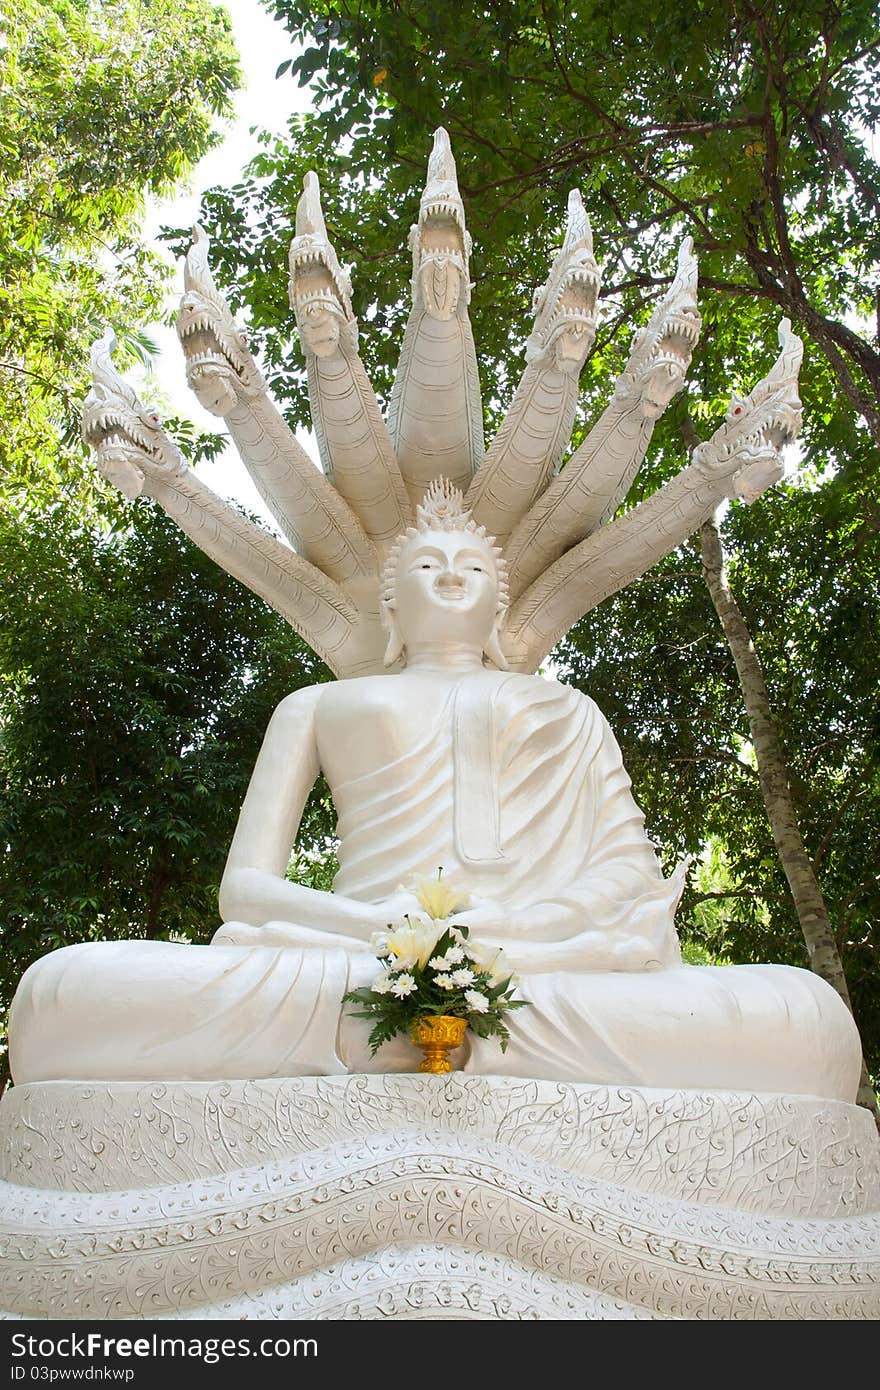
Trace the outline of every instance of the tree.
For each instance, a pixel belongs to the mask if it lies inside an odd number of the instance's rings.
[[[880,251],[880,178],[864,136],[880,114],[880,58],[874,5],[807,0],[721,5],[672,0],[650,10],[632,0],[575,8],[555,0],[517,0],[438,7],[425,0],[363,0],[340,4],[274,0],[272,8],[306,49],[291,62],[290,73],[313,81],[324,108],[314,125],[332,148],[341,141],[354,176],[399,164],[419,167],[425,128],[444,122],[453,136],[483,261],[494,286],[502,280],[508,244],[536,232],[572,182],[581,181],[610,263],[605,275],[617,294],[656,286],[669,231],[692,233],[702,264],[704,285],[728,297],[760,299],[804,328],[827,358],[841,390],[880,444],[880,351],[848,321],[854,310],[872,320],[879,307],[871,275]]]
[[[148,349],[138,326],[161,316],[165,270],[161,259],[144,245],[139,230],[146,194],[167,194],[216,140],[215,117],[227,114],[239,74],[227,15],[202,0],[9,0],[0,15],[0,446],[4,462],[3,492],[19,505],[40,506],[63,488],[68,501],[87,502],[98,476],[83,468],[76,409],[88,385],[88,347],[110,321],[129,352]]]
[[[217,140],[216,117],[227,114],[239,73],[225,13],[200,0],[10,0],[0,14],[0,579],[4,625],[0,648],[0,820],[0,922],[5,946],[0,1001],[4,1004],[26,964],[51,946],[97,934],[164,933],[187,921],[194,932],[206,930],[207,887],[223,847],[210,844],[212,819],[224,830],[246,771],[236,769],[259,735],[247,723],[248,691],[231,697],[243,752],[216,739],[202,695],[174,680],[199,677],[216,696],[221,675],[248,674],[235,664],[237,649],[251,650],[233,623],[248,624],[254,651],[269,641],[262,614],[240,613],[235,592],[228,601],[232,629],[214,635],[215,655],[197,653],[225,589],[204,564],[188,630],[185,611],[145,616],[146,593],[180,581],[195,584],[180,544],[137,514],[128,513],[85,463],[77,407],[88,386],[88,347],[110,321],[129,355],[149,350],[139,325],[161,316],[166,272],[162,260],[143,244],[140,225],[147,195],[167,193]],[[116,533],[85,516],[115,517]]]

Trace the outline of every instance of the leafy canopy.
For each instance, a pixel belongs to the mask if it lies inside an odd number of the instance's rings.
[[[150,348],[139,326],[161,316],[166,272],[162,259],[144,245],[139,228],[147,194],[166,195],[219,138],[215,119],[231,112],[230,97],[240,78],[226,12],[199,0],[10,0],[0,10],[0,454],[3,460],[2,493],[19,505],[38,506],[52,499],[62,486],[69,500],[88,504],[98,475],[83,468],[76,409],[88,386],[88,348],[108,323],[113,323],[127,356]]]
[[[271,712],[286,693],[330,675],[273,611],[204,556],[152,502],[140,502],[131,510],[126,530],[114,535],[79,522],[60,504],[46,515],[17,520],[0,511],[0,602],[6,618],[0,638],[0,926],[4,941],[1,987],[6,1003],[26,965],[52,948],[82,940],[138,937],[207,940],[219,924],[216,892],[241,801]],[[306,842],[327,836],[329,816],[318,792],[307,810],[302,831]]]

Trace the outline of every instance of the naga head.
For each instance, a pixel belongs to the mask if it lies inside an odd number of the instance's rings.
[[[733,395],[723,424],[710,439],[695,450],[693,460],[704,472],[732,471],[732,493],[750,503],[785,474],[782,449],[797,438],[802,425],[802,406],[798,392],[798,377],[803,354],[803,342],[792,332],[790,320],[785,318],[780,321],[778,332],[780,355],[768,374],[744,397]]]
[[[305,175],[302,195],[297,206],[294,237],[289,252],[289,296],[305,352],[321,357],[333,356],[341,347],[355,349],[357,345],[357,322],[352,312],[350,299],[351,285],[348,275],[341,268],[334,249],[328,238],[320,201],[320,187],[316,173],[310,172]]]
[[[526,346],[526,361],[531,362],[554,355],[556,368],[563,372],[578,374],[595,339],[597,320],[597,308],[601,277],[593,252],[592,231],[579,189],[569,193],[567,229],[563,244],[553,263],[548,280],[534,295],[535,322]]]
[[[175,324],[185,354],[188,383],[205,409],[218,416],[225,416],[236,406],[240,397],[254,395],[266,387],[248,346],[247,334],[236,325],[226,301],[217,289],[210,271],[208,257],[210,242],[202,227],[196,224],[193,229],[191,246],[185,261],[184,290]]]
[[[701,318],[697,304],[698,268],[691,237],[686,237],[680,249],[676,273],[669,290],[655,310],[647,326],[636,334],[627,367],[617,383],[616,394],[638,400],[643,416],[651,421],[659,418],[683,385],[701,330]]]
[[[467,305],[470,297],[469,266],[471,239],[465,225],[464,208],[458,187],[455,163],[446,129],[440,127],[435,131],[432,151],[429,158],[426,185],[420,201],[418,222],[411,227],[409,241],[413,256],[413,301],[425,308],[430,317],[440,320],[450,320],[459,308]]]
[[[83,404],[81,428],[84,441],[93,450],[98,468],[106,479],[132,501],[143,492],[147,476],[158,473],[173,474],[183,470],[185,465],[178,449],[161,428],[158,414],[143,405],[132,388],[116,373],[110,356],[117,340],[109,328],[94,344],[91,351],[92,385]]]

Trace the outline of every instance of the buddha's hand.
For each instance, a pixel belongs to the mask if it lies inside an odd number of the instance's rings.
[[[472,894],[468,908],[453,915],[452,920],[453,924],[465,927],[478,939],[487,934],[497,935],[505,933],[511,924],[511,910],[494,900]]]
[[[376,930],[380,931],[389,926],[397,926],[408,916],[412,918],[422,918],[426,916],[425,910],[414,893],[401,889],[376,904],[369,905],[367,910]]]
[[[349,954],[368,954],[370,949],[368,943],[360,937],[326,929],[316,929],[282,920],[271,920],[256,926],[240,922],[227,922],[217,931],[212,939],[212,945],[225,945],[275,947],[304,950],[327,950],[338,948]]]

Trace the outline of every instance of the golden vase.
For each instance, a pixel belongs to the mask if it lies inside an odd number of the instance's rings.
[[[468,1026],[467,1019],[443,1015],[421,1018],[411,1026],[410,1036],[414,1044],[424,1050],[425,1056],[419,1067],[420,1073],[445,1074],[455,1070],[447,1055],[450,1050],[462,1044]]]

